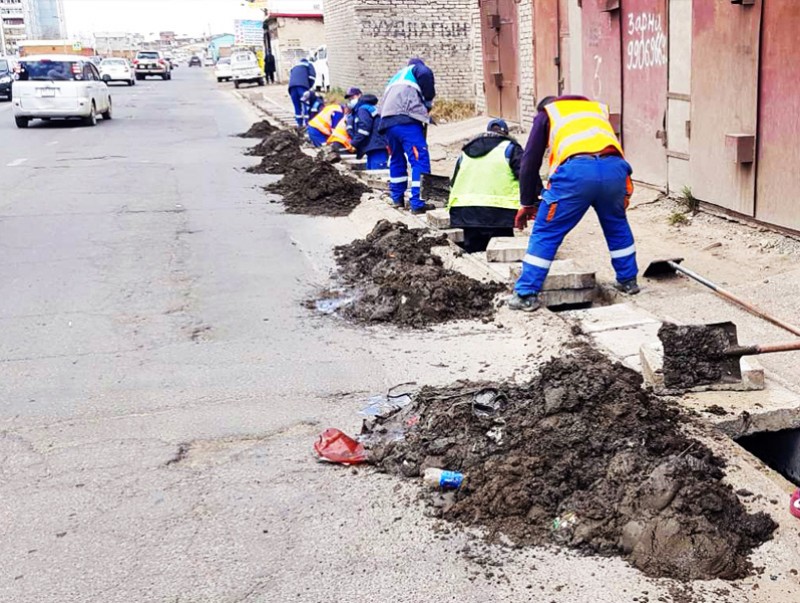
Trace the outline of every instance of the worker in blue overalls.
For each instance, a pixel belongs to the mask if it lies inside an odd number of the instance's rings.
[[[288,91],[294,106],[296,125],[301,128],[305,126],[307,122],[307,110],[302,100],[304,94],[315,87],[316,77],[316,72],[314,67],[307,58],[302,58],[290,71],[289,78]]]
[[[596,212],[608,246],[617,281],[614,286],[623,293],[638,294],[636,251],[633,235],[625,213],[634,190],[631,179],[632,168],[624,158],[623,149],[609,120],[609,110],[607,106],[580,96],[546,97],[540,104],[522,160],[520,169],[521,205],[515,224],[518,229],[525,229],[530,218],[535,218],[527,253],[523,260],[522,273],[515,286],[515,292],[506,302],[513,310],[532,311],[541,306],[538,297],[558,249],[566,235],[578,224],[591,206]],[[543,189],[539,172],[548,145],[550,149],[548,188]]]
[[[359,159],[366,156],[367,161],[366,170],[382,170],[387,168],[389,156],[385,137],[379,133],[380,116],[377,109],[378,99],[374,94],[362,94],[358,88],[351,88],[345,97],[352,111],[348,116],[348,130],[351,134],[352,144],[355,149]]]
[[[426,139],[426,127],[431,122],[430,113],[436,93],[434,74],[419,57],[408,60],[408,65],[398,72],[388,83],[378,111],[381,116],[379,131],[387,140],[391,157],[389,166],[390,172],[390,194],[395,208],[403,208],[405,192],[408,188],[408,163],[411,163],[411,185],[410,208],[412,213],[420,214],[435,208],[433,205],[422,201],[420,197],[421,174],[430,172],[430,159]]]

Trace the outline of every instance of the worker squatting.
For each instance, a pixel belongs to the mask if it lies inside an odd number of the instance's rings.
[[[525,150],[510,134],[508,125],[502,119],[491,119],[487,131],[465,145],[456,164],[448,204],[452,227],[464,229],[464,249],[469,253],[485,250],[491,237],[512,236],[514,227],[523,231],[532,218],[534,224],[522,270],[513,294],[505,301],[512,310],[532,311],[541,306],[538,297],[561,242],[591,207],[596,212],[606,240],[617,279],[614,287],[626,294],[638,294],[636,250],[626,211],[633,191],[632,170],[610,122],[608,106],[581,96],[548,97],[540,101]],[[435,208],[420,198],[421,178],[431,170],[426,135],[436,94],[434,73],[420,58],[413,58],[389,80],[381,100],[352,86],[345,95],[346,105],[325,102],[322,96],[314,92],[316,73],[309,60],[303,59],[290,71],[289,92],[294,104],[297,127],[306,130],[310,142],[316,146],[330,145],[337,151],[355,152],[359,158],[366,157],[368,171],[389,168],[389,190],[393,206],[404,210],[407,191],[411,213],[420,214]],[[550,152],[547,186],[543,185],[540,172],[548,147]]]

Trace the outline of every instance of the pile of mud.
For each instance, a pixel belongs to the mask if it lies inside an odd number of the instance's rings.
[[[284,174],[291,169],[293,165],[306,156],[301,149],[301,140],[294,132],[287,130],[276,130],[254,147],[247,151],[246,155],[263,157],[258,165],[247,168],[247,172],[258,174]]]
[[[493,297],[505,287],[494,283],[482,283],[455,271],[445,268],[441,259],[430,252],[432,247],[446,244],[446,236],[430,237],[425,229],[409,229],[406,225],[381,220],[365,239],[359,239],[348,245],[337,247],[335,253],[338,268],[336,276],[341,283],[354,289],[354,301],[340,308],[339,312],[346,317],[362,323],[390,323],[405,327],[422,327],[451,320],[491,318],[494,313]]]
[[[371,458],[382,470],[414,478],[430,467],[461,471],[467,476],[460,489],[434,501],[443,518],[485,527],[491,537],[500,533],[518,544],[539,545],[556,543],[590,553],[622,556],[648,576],[684,579],[742,578],[753,570],[747,555],[770,538],[777,526],[766,513],[749,514],[730,487],[722,482],[724,462],[680,428],[684,421],[678,410],[640,388],[641,376],[588,348],[580,348],[573,356],[552,360],[543,367],[540,376],[527,385],[458,383],[446,389],[423,388],[408,407],[366,429]]]
[[[241,138],[265,138],[274,132],[279,129],[266,120],[254,123],[247,131],[236,135]]]
[[[658,336],[662,344],[664,352],[663,372],[665,385],[675,390],[686,390],[694,387],[722,382],[727,376],[724,370],[726,364],[723,360],[725,351],[731,346],[723,330],[719,328],[710,328],[704,325],[693,325],[681,326],[665,322],[659,330]],[[732,362],[736,364],[740,361],[736,357]]]

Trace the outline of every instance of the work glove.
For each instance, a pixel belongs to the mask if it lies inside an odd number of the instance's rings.
[[[523,206],[519,209],[515,218],[515,228],[519,230],[524,230],[527,226],[529,220],[534,220],[538,211],[538,205],[534,206]]]

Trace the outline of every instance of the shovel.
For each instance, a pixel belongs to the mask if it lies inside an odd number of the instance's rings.
[[[794,351],[800,351],[800,340],[776,344],[739,346],[736,325],[730,321],[716,324],[682,326],[666,323],[661,328],[658,335],[664,347],[664,367],[665,385],[672,386],[690,387],[723,383],[739,383],[742,379],[740,361],[742,357],[749,356]]]
[[[709,288],[722,298],[732,302],[750,313],[800,337],[800,328],[768,314],[759,308],[724,289],[700,275],[680,265],[684,258],[673,258],[673,259],[653,261],[644,272],[644,278],[656,278],[673,276],[679,272]]]

